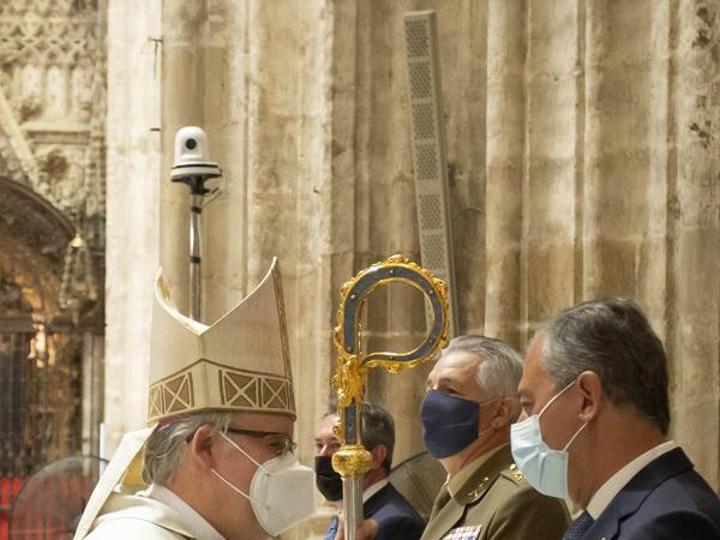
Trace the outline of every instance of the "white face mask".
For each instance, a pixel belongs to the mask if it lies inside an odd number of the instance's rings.
[[[249,500],[260,526],[271,536],[276,536],[312,515],[315,509],[314,499],[315,473],[313,469],[299,464],[291,452],[273,458],[262,464],[259,463],[222,432],[224,439],[258,467],[251,482],[249,495],[245,493],[222,476],[214,469],[210,469],[220,480],[237,493]]]
[[[568,499],[568,461],[569,455],[567,451],[576,438],[587,425],[587,421],[579,428],[562,450],[552,449],[544,442],[540,427],[540,417],[556,399],[577,382],[573,381],[551,399],[538,414],[511,425],[511,448],[514,461],[523,473],[526,479],[531,486],[541,493],[549,496]]]

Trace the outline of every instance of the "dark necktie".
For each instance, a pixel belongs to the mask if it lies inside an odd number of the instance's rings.
[[[324,540],[334,540],[337,532],[338,526],[338,516],[334,516],[331,521],[328,531],[326,533]]]
[[[593,524],[594,520],[587,511],[583,511],[580,515],[570,526],[565,533],[562,540],[578,540],[582,539],[584,534],[588,531]]]

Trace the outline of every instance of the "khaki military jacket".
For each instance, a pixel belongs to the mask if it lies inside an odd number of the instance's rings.
[[[468,465],[475,468],[453,497],[445,485],[437,496],[429,521],[421,540],[519,540],[523,539],[544,540],[560,540],[571,521],[564,501],[542,495],[533,489],[524,479],[522,474],[513,462],[509,445],[505,445],[485,460]]]

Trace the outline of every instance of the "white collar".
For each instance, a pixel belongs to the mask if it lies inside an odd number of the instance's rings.
[[[363,499],[363,504],[373,496],[376,494],[386,486],[387,486],[389,482],[388,478],[384,478],[378,481],[367,488],[363,492],[362,501]]]
[[[677,444],[671,440],[660,444],[640,455],[625,465],[606,481],[595,493],[588,504],[586,509],[593,519],[597,520],[613,499],[627,484],[632,478],[650,463],[664,454],[676,448]]]
[[[384,478],[371,485],[363,491],[362,500],[363,504],[389,484],[389,478]],[[343,501],[341,498],[340,500],[328,503],[342,512],[343,505]]]
[[[226,540],[217,531],[206,519],[171,490],[158,484],[152,483],[145,492],[146,496],[161,502],[176,511],[180,516],[185,524],[197,539],[208,540]]]

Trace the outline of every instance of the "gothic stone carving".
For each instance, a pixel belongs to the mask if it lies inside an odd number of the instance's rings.
[[[65,211],[90,216],[104,216],[104,125],[105,93],[104,14],[98,11],[97,2],[82,0],[6,0],[0,3],[0,87],[10,104],[16,120],[34,151],[39,173],[32,188]],[[0,147],[0,159],[4,158],[7,167],[12,167],[12,157]]]

